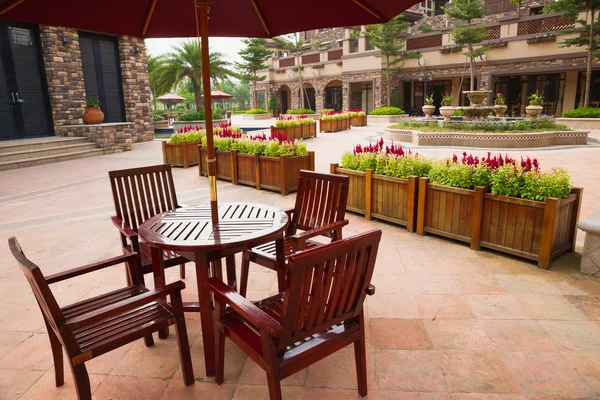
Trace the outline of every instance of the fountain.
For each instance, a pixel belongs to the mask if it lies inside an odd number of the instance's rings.
[[[462,107],[463,114],[469,118],[486,118],[489,114],[494,112],[494,107],[490,106],[482,105],[492,91],[486,90],[479,90],[477,91],[466,91],[462,92],[465,93],[471,104],[467,107]]]

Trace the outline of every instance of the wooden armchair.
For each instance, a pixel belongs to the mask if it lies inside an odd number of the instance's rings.
[[[141,257],[141,271],[143,275],[152,272],[152,264],[151,249],[144,243],[138,240],[137,231],[140,225],[146,220],[165,211],[170,211],[183,206],[178,203],[170,164],[113,171],[109,172],[111,186],[116,213],[116,215],[110,219],[120,232],[122,245],[124,253],[135,252],[139,253]],[[164,267],[167,268],[180,265],[180,278],[185,280],[185,263],[189,260],[171,251],[163,251]]]
[[[349,223],[344,219],[346,210],[349,180],[347,176],[317,173],[312,171],[300,170],[298,188],[294,208],[286,210],[290,221],[285,236],[282,249],[278,252],[275,243],[269,243],[243,252],[240,281],[240,294],[246,297],[250,261],[277,271],[278,264],[282,264],[292,255],[300,251],[320,246],[323,244],[311,239],[318,236],[325,236],[334,241],[342,239],[342,228]],[[278,271],[279,290],[283,291],[285,287],[285,274]],[[277,256],[285,258],[278,262]]]
[[[139,254],[131,253],[44,277],[38,266],[26,258],[16,238],[10,237],[9,246],[13,255],[17,260],[31,287],[43,315],[50,341],[54,361],[56,387],[64,385],[63,346],[69,360],[79,400],[91,399],[90,384],[85,362],[140,338],[144,338],[146,346],[153,345],[152,333],[164,326],[175,324],[184,381],[188,386],[194,383],[194,377],[189,348],[181,295],[181,290],[185,288],[185,283],[180,280],[161,289],[149,291],[141,282],[141,275],[139,271]],[[127,263],[133,283],[128,287],[60,308],[48,285],[122,263]],[[161,299],[168,295],[170,299],[170,305]]]
[[[354,345],[359,395],[367,396],[367,383],[363,304],[366,296],[375,294],[375,287],[370,285],[382,231],[376,230],[293,255],[289,260],[290,286],[285,292],[255,303],[250,302],[217,278],[209,278],[208,285],[215,298],[214,316],[218,336],[216,342],[216,383],[223,384],[224,370],[224,349],[225,335],[229,338],[266,372],[271,400],[282,399],[280,384],[281,380],[303,369],[350,344]]]

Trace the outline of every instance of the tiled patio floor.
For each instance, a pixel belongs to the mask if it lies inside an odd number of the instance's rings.
[[[466,245],[430,236],[417,236],[399,227],[349,214],[350,224],[345,231],[346,236],[379,227],[384,233],[373,281],[377,294],[367,300],[369,399],[563,399],[600,398],[600,280],[579,275],[577,253],[564,256],[555,262],[550,271],[538,270],[534,264],[488,251],[471,251]],[[0,399],[70,399],[76,396],[68,373],[65,386],[55,389],[51,351],[41,316],[28,285],[6,247],[6,238],[17,235],[27,255],[48,274],[121,253],[119,239],[109,220],[113,207],[107,175],[108,170],[161,163],[160,142],[136,144],[131,152],[0,173],[0,305]],[[174,335],[147,348],[139,341],[87,363],[94,399],[268,399],[265,374],[233,345],[227,345],[225,384],[220,387],[205,377],[198,317],[190,315],[187,320],[197,383],[187,389],[182,382]],[[358,399],[353,352],[348,348],[284,380],[284,399]],[[571,171],[575,183],[585,187],[582,216],[600,207],[600,147],[563,150],[541,149],[527,152],[509,151],[513,155],[537,154],[544,167],[563,165]],[[62,305],[123,286],[123,270],[117,267],[87,277],[57,284],[52,289]],[[317,169],[326,172],[330,162],[336,162],[343,151],[382,130],[371,127],[324,135],[306,142],[316,151]],[[285,207],[292,205],[294,198],[219,182],[220,201],[251,201]],[[207,179],[198,177],[196,168],[173,171],[180,201],[191,205],[208,201]],[[249,298],[257,299],[272,293],[276,287],[275,274],[257,266],[251,270]],[[188,274],[185,298],[194,298],[194,274]],[[419,149],[419,153],[449,155],[453,149]],[[177,270],[168,271],[168,280],[177,280]]]

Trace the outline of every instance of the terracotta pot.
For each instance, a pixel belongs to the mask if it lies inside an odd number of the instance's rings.
[[[422,108],[423,111],[426,116],[426,118],[431,118],[431,116],[436,109],[437,108],[433,105],[424,105]]]
[[[441,116],[444,116],[444,120],[446,121],[450,121],[452,116],[453,116],[455,111],[455,107],[449,106],[443,106],[439,108]]]
[[[533,120],[538,116],[542,114],[543,108],[542,106],[538,105],[530,105],[526,107],[526,114],[530,116],[531,120]]]
[[[495,105],[494,108],[494,112],[496,113],[496,117],[502,117],[502,116],[506,111],[508,107],[505,105]]]
[[[104,117],[104,114],[100,108],[87,107],[83,115],[83,120],[84,124],[99,124],[103,121]]]
[[[272,118],[275,117],[275,110],[271,109],[270,111],[269,109],[269,113]]]

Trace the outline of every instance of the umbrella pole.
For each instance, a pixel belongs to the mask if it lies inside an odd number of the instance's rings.
[[[202,73],[202,80],[204,96],[205,121],[206,127],[207,149],[207,157],[208,175],[210,194],[211,216],[212,222],[216,224],[218,221],[218,208],[216,178],[216,162],[213,136],[211,90],[209,56],[208,31],[209,7],[208,3],[197,1],[196,6],[197,17],[199,21],[199,26],[201,41],[201,54],[200,54]]]

